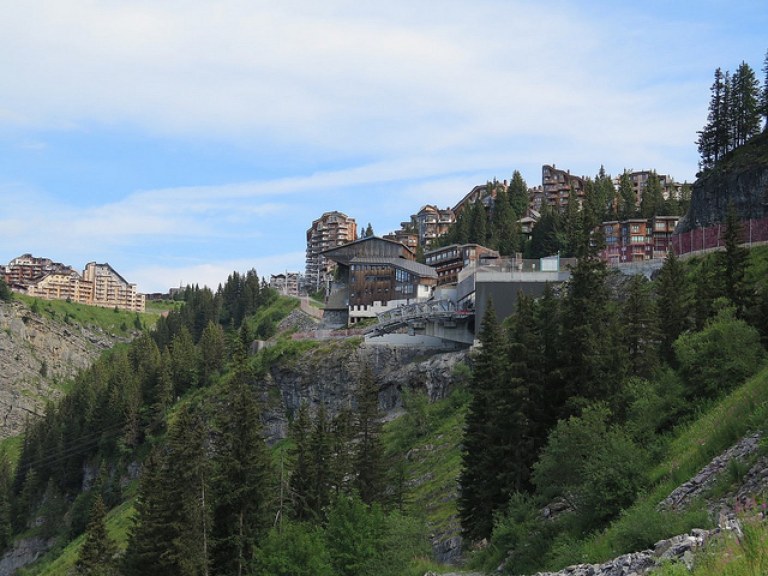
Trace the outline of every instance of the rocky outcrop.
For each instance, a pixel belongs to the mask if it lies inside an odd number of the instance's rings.
[[[734,151],[715,167],[701,176],[693,185],[690,208],[688,214],[681,220],[676,232],[686,232],[691,229],[705,227],[724,222],[730,204],[742,220],[768,218],[768,133],[764,133],[747,144]]]
[[[50,549],[53,544],[53,540],[47,540],[36,537],[32,537],[15,541],[11,550],[6,553],[0,560],[0,576],[11,576],[15,574],[18,569],[36,561],[42,555]]]
[[[364,366],[370,367],[378,383],[380,409],[391,416],[402,408],[402,394],[404,389],[423,390],[432,401],[446,397],[452,391],[454,367],[468,357],[466,352],[441,353],[432,347],[367,344],[355,339],[323,342],[313,349],[295,358],[282,361],[274,364],[262,382],[264,401],[269,408],[265,416],[268,439],[272,442],[284,438],[287,433],[288,416],[296,411],[303,402],[314,408],[323,403],[330,416],[353,403],[358,380]]]
[[[55,384],[72,377],[80,370],[86,368],[106,349],[110,348],[117,339],[95,328],[86,328],[77,324],[61,323],[31,312],[29,308],[20,302],[1,302],[0,310],[0,439],[19,434],[27,417],[41,415],[47,401],[57,399],[61,393]]]

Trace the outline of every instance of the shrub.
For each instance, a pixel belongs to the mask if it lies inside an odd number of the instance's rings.
[[[716,317],[710,320],[701,332],[683,334],[674,343],[675,354],[679,364],[680,373],[686,383],[689,396],[713,398],[732,389],[757,371],[764,357],[764,353],[758,331],[742,320],[735,318],[733,307],[725,307],[720,310]]]

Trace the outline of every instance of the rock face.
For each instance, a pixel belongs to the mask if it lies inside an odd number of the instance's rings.
[[[53,541],[48,541],[35,537],[18,540],[14,543],[12,549],[5,554],[0,561],[0,576],[10,576],[16,573],[18,569],[35,561],[53,545]]]
[[[759,219],[768,217],[768,133],[764,133],[735,151],[715,168],[705,174],[694,183],[689,212],[680,222],[676,232],[685,232],[691,229],[705,227],[724,222],[731,203],[741,219]]]
[[[93,329],[88,329],[76,324],[59,323],[33,313],[20,302],[0,302],[0,439],[19,434],[27,417],[41,415],[47,401],[56,399],[60,393],[53,383],[73,377],[78,371],[88,367],[103,351],[115,344],[116,338]]]
[[[267,436],[271,443],[287,436],[288,415],[293,414],[305,401],[313,409],[323,404],[331,417],[343,408],[352,405],[359,376],[366,365],[370,367],[379,385],[379,406],[387,415],[395,415],[402,406],[402,391],[407,388],[424,391],[432,401],[446,397],[452,390],[454,366],[468,357],[466,352],[437,353],[434,348],[363,344],[356,341],[327,342],[291,361],[282,361],[273,366],[262,384],[264,397],[269,408],[266,417]]]

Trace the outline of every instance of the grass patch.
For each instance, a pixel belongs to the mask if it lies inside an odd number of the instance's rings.
[[[68,324],[99,328],[107,333],[122,336],[128,336],[139,329],[148,329],[153,327],[160,314],[154,312],[140,313],[110,308],[106,308],[59,300],[44,300],[20,294],[16,294],[17,299],[27,305],[32,311],[52,320]]]

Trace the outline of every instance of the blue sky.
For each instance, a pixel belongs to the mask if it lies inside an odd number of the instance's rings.
[[[644,1],[390,0],[386,2],[210,0],[29,0],[5,3],[0,30],[0,263],[27,252],[82,268],[89,261],[108,262],[144,293],[190,283],[216,287],[234,270],[256,269],[260,275],[304,269],[305,231],[324,211],[341,210],[384,235],[427,203],[452,207],[472,186],[493,178],[508,179],[516,168],[531,186],[541,184],[541,165],[553,163],[578,175],[595,175],[602,164],[613,176],[627,169],[653,169],[692,182],[697,168],[696,133],[704,123],[714,68],[734,70],[743,59],[760,74],[768,42],[768,14],[763,1]]]

